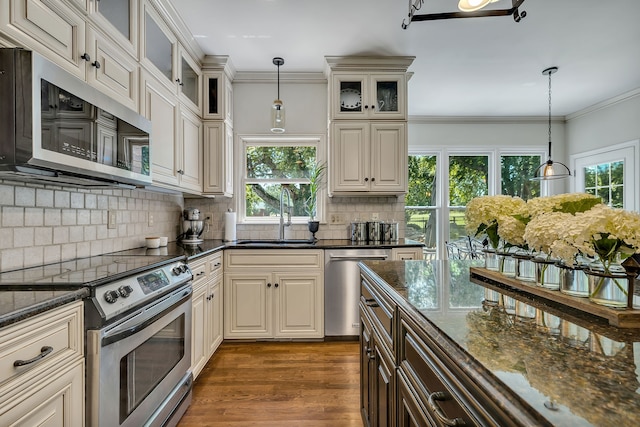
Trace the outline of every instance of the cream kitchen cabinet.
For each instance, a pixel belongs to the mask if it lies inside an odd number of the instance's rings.
[[[208,120],[225,120],[229,125],[233,126],[233,92],[230,67],[228,66],[229,62],[227,57],[210,56],[205,58],[203,65],[204,96],[203,109],[203,119]],[[220,68],[224,68],[224,71],[208,71],[211,67]]]
[[[324,334],[324,293],[323,250],[304,250],[279,249],[275,250],[225,250],[224,299],[224,339],[282,339],[299,338],[303,339],[322,338]]]
[[[149,73],[143,72],[143,91],[142,114],[151,121],[152,127],[151,155],[152,167],[153,184],[166,185],[189,192],[200,194],[202,190],[203,165],[202,160],[203,147],[202,142],[202,121],[190,111],[182,108],[176,95],[174,94]]]
[[[85,51],[85,41],[86,25],[85,20],[80,12],[62,2],[52,2],[44,0],[0,0],[0,30],[15,42],[15,46],[27,48],[36,51],[76,76],[81,79],[85,79],[87,63],[83,58]]]
[[[400,261],[405,260],[422,260],[423,258],[422,247],[398,247],[392,248],[391,259]]]
[[[139,0],[110,0],[106,1],[96,0],[83,0],[91,3],[89,18],[94,22],[108,34],[110,38],[114,40],[120,51],[125,51],[130,55],[138,59],[139,23],[139,13],[140,7]]]
[[[219,195],[229,197],[233,196],[233,130],[230,125],[223,121],[204,121],[204,156],[206,167],[204,171],[203,194]]]
[[[394,119],[407,120],[407,90],[406,73],[402,72],[396,73],[341,72],[340,72],[332,73],[330,88],[330,112],[333,119],[378,119],[389,120]]]
[[[198,64],[180,44],[176,36],[155,8],[149,1],[143,2],[140,24],[141,40],[140,46],[141,52],[140,61],[143,67],[152,74],[169,89],[177,95],[182,103],[196,114],[201,116],[202,73]]]
[[[407,193],[407,162],[408,150],[406,132],[406,123],[399,122],[340,121],[336,121],[331,124],[330,143],[329,190],[331,195],[346,195],[351,194],[374,195],[389,195]]]
[[[221,252],[188,263],[194,276],[192,302],[192,362],[191,367],[194,377],[198,376],[201,371],[222,341],[223,308],[222,291],[223,272],[222,253]]]
[[[83,302],[77,301],[32,317],[0,329],[0,425],[33,425],[84,426],[84,349]]]

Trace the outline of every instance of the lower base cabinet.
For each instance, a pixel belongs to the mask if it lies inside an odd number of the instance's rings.
[[[246,250],[225,250],[224,299],[224,339],[283,339],[296,338],[303,339],[322,338],[324,334],[324,297],[323,250]]]

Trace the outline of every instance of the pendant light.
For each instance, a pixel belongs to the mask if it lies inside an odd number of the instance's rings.
[[[551,138],[551,75],[558,71],[558,67],[551,67],[542,71],[542,74],[548,76],[548,103],[549,107],[548,112],[548,160],[537,168],[533,180],[547,180],[564,178],[572,175],[569,169],[565,164],[558,162],[553,162],[551,158],[552,143]]]
[[[466,12],[471,12],[479,10],[490,4],[499,0],[460,0],[458,6],[459,10]]]
[[[273,64],[277,66],[277,99],[273,103],[271,110],[271,132],[276,133],[281,133],[285,132],[285,110],[279,94],[280,84],[279,67],[284,64],[284,59],[280,57],[274,57],[273,60]]]

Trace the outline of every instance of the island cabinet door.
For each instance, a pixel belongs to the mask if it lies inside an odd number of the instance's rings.
[[[415,393],[408,384],[408,381],[403,373],[399,370],[397,377],[397,427],[438,427],[437,422],[428,416],[421,408],[419,403],[417,402]]]
[[[374,425],[377,427],[391,427],[395,425],[393,421],[395,412],[394,410],[395,394],[395,366],[391,363],[391,358],[388,354],[384,346],[379,344],[374,332],[373,341],[374,371],[375,390],[374,401],[375,421]]]
[[[373,388],[374,382],[372,378],[375,373],[375,368],[372,355],[373,349],[372,331],[370,322],[363,313],[361,307],[360,320],[361,327],[360,336],[360,408],[364,424],[368,427],[372,425],[371,421],[372,417]]]

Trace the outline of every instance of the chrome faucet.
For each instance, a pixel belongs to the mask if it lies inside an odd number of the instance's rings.
[[[279,240],[284,240],[285,236],[284,229],[285,226],[289,226],[292,224],[291,220],[292,212],[292,196],[290,191],[288,187],[282,185],[282,189],[280,195],[280,211],[279,234]],[[285,208],[284,199],[285,193],[288,199],[287,204],[287,221],[285,224],[284,217],[284,212]]]

